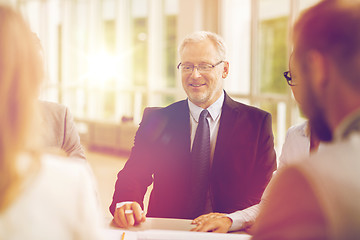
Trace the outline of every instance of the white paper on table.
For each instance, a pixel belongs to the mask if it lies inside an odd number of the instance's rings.
[[[121,240],[122,238],[122,234],[125,233],[125,235],[124,240],[137,240],[137,232],[123,230],[113,229],[104,229],[103,234],[103,239],[110,240]]]
[[[239,240],[247,240],[251,239],[251,235],[243,234],[233,234],[221,233],[199,232],[183,231],[161,230],[147,230],[145,231],[137,232],[137,239],[140,240],[186,240],[191,239],[195,240],[199,239],[204,240],[230,240],[234,239]]]

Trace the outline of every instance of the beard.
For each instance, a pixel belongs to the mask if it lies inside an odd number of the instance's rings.
[[[324,112],[322,107],[320,106],[319,105],[319,101],[317,101],[314,93],[309,84],[307,84],[308,86],[306,90],[307,95],[305,99],[304,112],[307,116],[309,120],[309,124],[312,131],[320,141],[328,142],[332,141],[333,137],[333,135],[330,127],[326,120]]]
[[[331,130],[329,126],[326,122],[323,114],[321,113],[318,114],[312,118],[309,119],[310,128],[314,131],[311,133],[314,133],[320,141],[329,142],[331,142],[333,138],[333,135]]]
[[[206,103],[209,99],[209,95],[206,93],[208,92],[194,93],[190,91],[188,93],[187,91],[188,98],[195,104],[199,104]]]

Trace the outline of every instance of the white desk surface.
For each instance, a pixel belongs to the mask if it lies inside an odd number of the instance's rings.
[[[248,240],[252,236],[244,232],[236,232],[224,234],[214,233],[209,233],[189,232],[195,226],[191,224],[191,220],[182,219],[162,218],[147,218],[146,221],[136,226],[133,226],[126,229],[121,228],[117,227],[110,221],[109,229],[105,230],[107,231],[106,238],[110,240],[115,239],[120,240],[123,232],[127,233],[126,234],[125,240],[133,240],[148,239],[152,240],[159,239],[174,239],[178,240],[187,239],[231,239]]]

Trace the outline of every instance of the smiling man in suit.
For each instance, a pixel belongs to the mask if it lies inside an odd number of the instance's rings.
[[[144,194],[150,184],[155,183],[150,197],[147,216],[192,219],[204,213],[217,212],[228,213],[251,206],[259,202],[262,194],[276,167],[276,160],[271,123],[271,115],[264,111],[235,101],[223,90],[224,80],[227,76],[229,71],[229,64],[226,60],[226,52],[224,43],[220,36],[210,32],[201,31],[194,33],[183,40],[179,48],[181,61],[178,66],[181,73],[183,87],[188,98],[163,108],[155,109],[144,115],[136,135],[133,149],[125,167],[118,173],[113,200],[110,210],[114,217],[114,222],[121,227],[126,227],[145,221],[145,215],[142,211]],[[205,126],[203,132],[207,134],[202,143],[198,145],[198,126]],[[207,147],[198,153],[199,145],[204,146],[204,142]],[[207,159],[205,166],[199,166],[202,159]],[[205,168],[206,171],[199,172],[199,168]]]

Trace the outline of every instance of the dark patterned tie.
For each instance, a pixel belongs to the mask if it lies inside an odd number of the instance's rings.
[[[206,198],[209,186],[210,159],[210,133],[209,124],[206,118],[209,114],[207,110],[203,110],[200,115],[198,125],[194,139],[192,150],[192,194],[191,198],[193,199],[191,204],[193,209],[193,214],[195,218],[203,213],[206,201]]]

